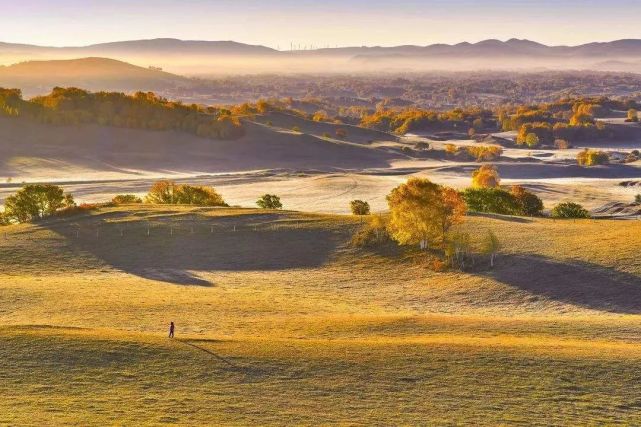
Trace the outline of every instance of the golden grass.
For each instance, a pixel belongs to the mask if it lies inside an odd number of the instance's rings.
[[[105,208],[85,216],[0,228],[0,356],[4,362],[0,374],[0,424],[23,425],[82,424],[286,425],[299,424],[419,424],[532,425],[641,424],[641,318],[639,242],[641,223],[617,221],[563,221],[470,217],[465,227],[477,236],[493,228],[505,247],[494,272],[477,265],[474,272],[432,273],[413,258],[356,250],[345,246],[359,220],[348,217],[235,209],[205,209],[186,207]],[[173,320],[177,325],[177,340],[165,338],[167,324]]]

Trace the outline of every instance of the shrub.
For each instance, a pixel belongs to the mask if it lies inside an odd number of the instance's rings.
[[[492,161],[496,160],[502,155],[503,151],[502,147],[493,145],[491,146],[469,146],[465,148],[467,153],[471,156],[474,157],[477,162]]]
[[[556,148],[562,150],[568,149],[571,148],[571,144],[566,140],[562,139],[556,139],[554,142],[555,149]]]
[[[415,149],[423,151],[425,150],[429,150],[430,146],[429,143],[425,142],[419,142],[415,144]]]
[[[582,166],[588,166],[601,165],[609,163],[609,156],[606,152],[595,150],[591,150],[586,148],[586,149],[582,151],[577,154],[577,163]]]
[[[635,203],[637,203],[641,204],[641,194],[637,194],[635,197]]]
[[[296,126],[293,126],[292,129],[292,131],[300,133],[301,131],[300,127]]]
[[[121,195],[117,195],[112,199],[112,203],[117,204],[129,204],[142,203],[142,199],[139,197],[135,195],[131,194],[123,194]]]
[[[475,188],[494,188],[500,186],[500,177],[497,168],[493,165],[482,165],[480,168],[473,172],[472,177],[472,186]]]
[[[521,212],[521,208],[517,199],[511,193],[499,188],[468,188],[461,194],[470,211],[486,213],[493,213],[507,215],[517,215]]]
[[[444,146],[446,153],[451,154],[456,154],[459,150],[458,146],[455,145],[455,144],[447,143],[449,144],[445,144]]]
[[[0,226],[4,226],[9,225],[11,221],[10,220],[7,215],[6,216],[4,212],[0,212]]]
[[[360,200],[352,200],[350,203],[350,207],[352,214],[361,216],[364,215],[369,215],[370,213],[370,207],[368,203],[368,202]]]
[[[539,145],[540,140],[538,136],[534,133],[528,133],[525,139],[525,143],[528,147],[533,148]]]
[[[264,194],[261,198],[257,200],[256,204],[263,209],[282,209],[282,204],[278,196],[269,194]]]
[[[571,202],[566,202],[556,205],[552,210],[550,215],[554,218],[589,218],[590,216],[587,210],[579,204]]]
[[[325,138],[331,138],[331,134],[327,133],[329,132],[325,132],[321,135]]]
[[[25,186],[14,195],[8,197],[5,201],[5,221],[11,221],[24,222],[38,219],[55,214],[58,210],[75,205],[73,198],[70,194],[65,194],[62,188],[58,186],[49,184],[30,184]]]
[[[374,216],[365,224],[356,231],[352,237],[350,244],[355,247],[375,247],[392,242],[392,240],[388,233],[385,221],[381,216]]]

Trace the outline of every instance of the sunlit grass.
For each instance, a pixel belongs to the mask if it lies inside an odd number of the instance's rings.
[[[433,273],[415,259],[353,249],[346,245],[358,219],[348,217],[235,209],[172,208],[147,206],[104,209],[87,215],[0,229],[0,355],[4,368],[0,370],[0,424],[257,424],[528,424],[641,424],[641,301],[637,301],[641,265],[639,260],[641,226],[638,222],[590,221],[513,220],[471,217],[465,227],[477,236],[492,228],[504,245],[495,271],[477,265],[475,272]],[[177,323],[177,340],[165,338],[170,320]]]

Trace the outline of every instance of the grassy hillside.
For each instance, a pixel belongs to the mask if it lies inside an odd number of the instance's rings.
[[[163,176],[170,174],[218,173],[264,169],[312,169],[331,170],[388,166],[394,155],[377,149],[336,141],[325,140],[315,136],[249,122],[245,124],[245,136],[235,141],[214,141],[179,132],[169,131],[153,131],[84,125],[80,126],[54,126],[41,124],[25,119],[0,118],[0,151],[4,154],[0,160],[0,177],[12,177],[14,182],[37,179],[46,180],[66,180],[73,176],[87,179],[114,178],[134,178],[146,175]]]
[[[10,368],[0,372],[0,423],[15,424],[89,423],[274,424],[380,423],[387,424],[468,423],[480,425],[513,424],[639,424],[641,349],[641,264],[638,260],[640,223],[617,221],[562,221],[471,217],[465,226],[476,235],[493,228],[505,246],[494,271],[479,264],[473,273],[428,271],[417,257],[395,251],[371,252],[350,248],[347,243],[359,220],[351,217],[236,209],[148,206],[104,209],[82,216],[0,228],[0,356]],[[169,320],[177,323],[177,340],[164,338]]]

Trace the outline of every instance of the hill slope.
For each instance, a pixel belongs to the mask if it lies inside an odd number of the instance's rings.
[[[2,371],[0,421],[7,424],[175,423],[190,425],[215,424],[346,424],[358,419],[367,424],[457,424],[498,425],[638,424],[641,358],[639,231],[639,223],[616,221],[562,221],[472,217],[465,226],[477,238],[491,227],[505,245],[494,271],[478,268],[476,272],[432,273],[414,258],[393,253],[354,250],[345,245],[358,220],[354,218],[286,212],[166,206],[104,208],[90,214],[4,228],[0,244],[0,357],[12,368]],[[168,321],[177,322],[176,340],[166,339]]]
[[[0,67],[0,87],[21,88],[27,96],[49,92],[55,86],[81,87],[89,90],[122,91],[143,91],[162,90],[184,84],[189,81],[185,78],[158,70],[140,67],[112,59],[93,57],[69,60],[29,61],[15,64],[10,66]]]

